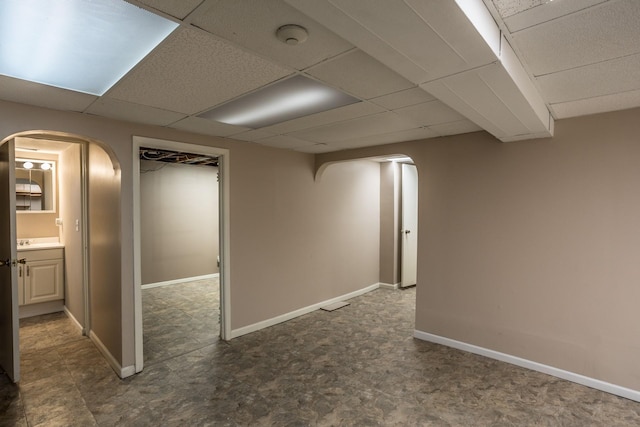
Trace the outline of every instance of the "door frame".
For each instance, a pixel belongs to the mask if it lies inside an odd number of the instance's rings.
[[[419,183],[417,166],[412,163],[401,163],[401,229],[401,244],[400,287],[409,287],[417,284],[417,257],[418,221],[418,187]],[[415,204],[415,225],[414,229],[407,230],[405,207],[407,207],[407,182],[406,178],[408,168],[412,168],[415,173],[415,199],[412,204]],[[407,258],[407,247],[409,244],[406,239],[415,239],[415,249],[410,255],[413,259],[412,273],[410,279],[413,280],[408,280],[407,275],[408,263],[410,262]],[[412,236],[407,236],[408,233],[412,233]],[[415,281],[412,279],[415,277]]]
[[[133,135],[133,176],[133,227],[134,311],[135,363],[135,373],[141,372],[144,365],[143,334],[141,261],[141,221],[140,210],[141,206],[139,149],[143,147],[187,152],[197,154],[215,156],[219,157],[219,233],[220,277],[220,338],[225,341],[231,339],[230,260],[230,216],[229,212],[230,164],[230,153],[228,149]]]

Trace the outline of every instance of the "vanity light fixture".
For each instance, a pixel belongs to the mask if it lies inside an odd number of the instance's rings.
[[[255,129],[359,102],[360,100],[345,93],[302,75],[297,75],[290,78],[285,79],[200,114],[199,117],[229,124],[251,128]]]
[[[0,28],[4,29],[0,45],[0,74],[16,78],[94,95],[102,95],[148,54],[176,28],[178,24],[122,0],[75,0],[53,1],[31,0],[1,0],[0,5]]]
[[[41,164],[40,168],[43,170],[50,170],[51,168],[51,164],[46,162],[45,162]]]
[[[28,161],[27,161],[23,163],[23,168],[26,169],[32,169],[34,165],[33,164],[32,162]]]

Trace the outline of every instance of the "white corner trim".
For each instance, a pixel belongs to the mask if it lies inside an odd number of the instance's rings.
[[[333,298],[305,307],[259,322],[236,329],[232,330],[230,338],[234,338],[272,326],[312,312],[330,304],[355,297],[369,292],[379,288],[381,283],[377,283],[356,291]]]
[[[77,328],[83,331],[84,328],[83,327],[73,314],[70,312],[66,306],[64,306],[64,311],[67,316]]]
[[[190,282],[201,280],[214,278],[219,277],[219,273],[197,276],[172,280],[141,285],[141,289],[147,289],[165,286]]]
[[[123,368],[117,361],[98,337],[93,331],[90,330],[89,337],[99,350],[106,359],[109,364],[116,373],[120,378],[125,378],[135,374],[135,366],[131,365]]]
[[[459,341],[421,331],[415,330],[414,337],[418,339],[443,345],[501,361],[525,368],[540,372],[602,391],[626,398],[635,401],[640,402],[640,391],[631,389],[579,374],[529,360]]]
[[[399,286],[399,283],[394,284],[384,283],[380,282],[382,283],[379,283],[379,287],[382,288],[388,289],[397,290]]]

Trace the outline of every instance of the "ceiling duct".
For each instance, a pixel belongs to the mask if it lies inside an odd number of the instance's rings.
[[[215,157],[206,155],[157,149],[151,148],[141,147],[139,153],[139,158],[142,160],[156,161],[168,163],[174,163],[194,165],[205,166],[210,166],[217,167],[219,164],[218,157]]]

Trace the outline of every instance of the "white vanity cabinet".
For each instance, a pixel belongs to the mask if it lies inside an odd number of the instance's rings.
[[[38,249],[18,250],[18,258],[27,261],[23,264],[18,264],[19,298],[19,305],[27,305],[60,300],[64,299],[64,248],[49,248],[47,249]]]

